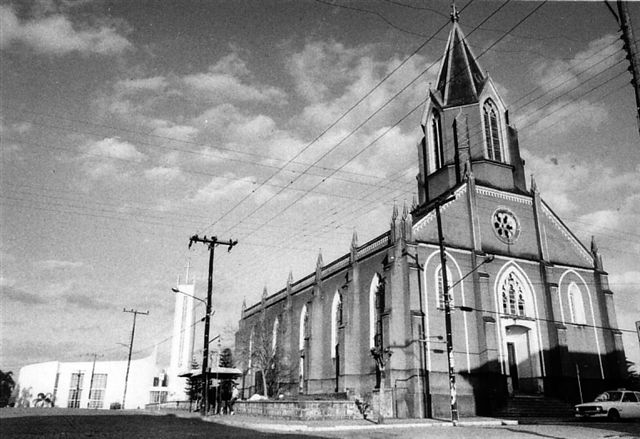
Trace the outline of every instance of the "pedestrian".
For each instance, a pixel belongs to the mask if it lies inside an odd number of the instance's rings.
[[[237,400],[239,396],[239,391],[237,382],[233,382],[232,385],[231,397],[229,405],[230,414],[233,415],[235,414],[234,407],[235,403]]]

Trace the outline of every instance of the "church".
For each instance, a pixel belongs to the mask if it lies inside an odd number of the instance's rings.
[[[579,402],[578,391],[586,398],[617,384],[626,365],[621,336],[617,326],[614,298],[594,240],[587,248],[543,200],[532,176],[527,185],[524,160],[520,156],[517,130],[510,124],[509,111],[488,74],[481,67],[466,40],[455,13],[434,89],[430,89],[421,122],[424,135],[417,145],[418,197],[411,206],[393,207],[389,230],[362,244],[354,232],[348,253],[326,265],[319,254],[315,272],[295,281],[291,275],[282,289],[247,308],[244,304],[236,338],[236,358],[242,358],[244,396],[265,392],[286,397],[345,394],[351,399],[376,399],[388,417],[449,417],[451,407],[450,374],[455,380],[459,415],[491,415],[511,398],[526,396]]]

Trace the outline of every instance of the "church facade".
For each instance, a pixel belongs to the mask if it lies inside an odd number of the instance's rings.
[[[393,208],[389,231],[361,245],[355,233],[348,254],[325,265],[320,254],[315,272],[295,282],[290,274],[285,287],[250,307],[244,306],[236,339],[236,356],[243,359],[245,396],[263,390],[266,380],[263,376],[271,373],[276,385],[271,391],[288,394],[324,394],[346,392],[350,397],[363,399],[382,393],[388,413],[398,417],[448,417],[450,408],[449,373],[445,324],[446,290],[449,298],[453,355],[459,414],[488,414],[515,394],[540,395],[576,402],[579,383],[586,397],[618,382],[625,365],[621,334],[617,327],[612,293],[595,242],[586,248],[542,199],[532,177],[528,188],[516,130],[510,125],[509,113],[490,77],[481,68],[464,37],[455,14],[435,88],[430,90],[421,123],[424,136],[418,144],[418,198],[411,207]]]

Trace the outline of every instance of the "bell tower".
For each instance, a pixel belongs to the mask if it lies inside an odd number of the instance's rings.
[[[421,122],[423,136],[418,145],[419,165],[418,185],[419,201],[418,212],[422,211],[430,202],[458,186],[462,183],[466,172],[472,171],[478,183],[490,187],[525,194],[526,186],[523,163],[520,156],[516,129],[510,126],[508,112],[490,76],[482,70],[459,25],[459,13],[453,5],[451,16],[451,28],[437,78],[436,89],[428,89],[428,97]]]

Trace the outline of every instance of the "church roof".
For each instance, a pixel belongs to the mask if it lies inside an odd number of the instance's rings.
[[[453,24],[450,33],[438,76],[436,92],[437,91],[444,107],[464,105],[478,102],[478,97],[487,79],[471,50],[458,23],[458,13],[454,7],[451,18]]]

